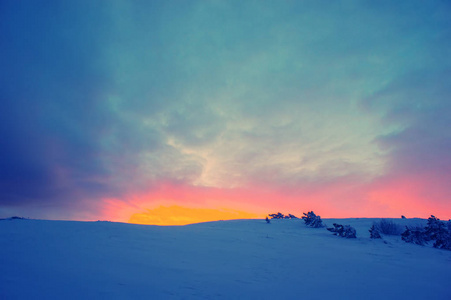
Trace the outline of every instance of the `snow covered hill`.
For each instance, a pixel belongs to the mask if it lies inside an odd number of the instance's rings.
[[[334,236],[324,228],[316,229],[306,227],[301,220],[272,220],[270,225],[263,220],[246,220],[222,221],[182,226],[166,227],[104,222],[47,221],[39,220],[0,220],[0,299],[283,299],[451,299],[451,251],[442,250],[404,243],[399,236],[384,236],[384,240],[370,240],[368,230],[375,219],[352,219],[332,220],[324,219],[325,223],[330,226],[334,222],[353,225],[357,230],[357,239],[346,239]],[[424,224],[426,220],[414,219],[396,219],[401,224]]]

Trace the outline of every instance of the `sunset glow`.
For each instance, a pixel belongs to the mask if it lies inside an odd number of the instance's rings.
[[[173,206],[167,207],[161,206],[155,209],[150,209],[145,212],[133,214],[129,221],[131,223],[157,225],[183,225],[195,223],[223,220],[244,219],[250,219],[263,218],[266,216],[228,209],[218,209],[196,208],[190,208],[178,206]]]

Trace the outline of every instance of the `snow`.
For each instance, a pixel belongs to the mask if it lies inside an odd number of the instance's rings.
[[[399,236],[386,236],[376,240],[370,239],[368,230],[375,219],[323,219],[329,227],[334,223],[353,226],[357,231],[357,239],[339,238],[323,228],[306,227],[301,219],[279,220],[272,219],[270,225],[263,220],[241,220],[212,222],[182,226],[152,226],[107,222],[50,221],[38,220],[0,220],[0,299],[257,299],[261,298],[362,299],[451,299],[451,251],[404,243]],[[393,219],[402,225],[427,224],[423,219]]]

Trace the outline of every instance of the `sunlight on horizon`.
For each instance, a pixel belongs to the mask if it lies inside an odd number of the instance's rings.
[[[170,225],[183,225],[206,222],[223,220],[246,219],[255,219],[264,218],[263,215],[236,210],[223,208],[214,209],[208,208],[192,208],[175,205],[166,207],[164,206],[160,206],[154,209],[149,209],[145,212],[135,213],[131,216],[128,222],[136,224],[157,225],[167,226]]]

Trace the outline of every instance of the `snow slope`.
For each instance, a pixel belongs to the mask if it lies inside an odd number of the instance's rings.
[[[358,239],[347,239],[336,237],[325,229],[306,228],[301,220],[273,220],[269,225],[263,220],[246,220],[222,221],[182,226],[166,227],[104,222],[84,222],[29,220],[0,220],[0,299],[267,299],[289,298],[328,299],[451,299],[451,252],[404,243],[399,237],[385,236],[383,240],[370,240],[368,231],[374,219],[359,219],[329,220],[324,221],[330,226],[334,222],[353,225],[357,230]],[[395,220],[403,224],[424,224],[425,220],[413,219]]]

